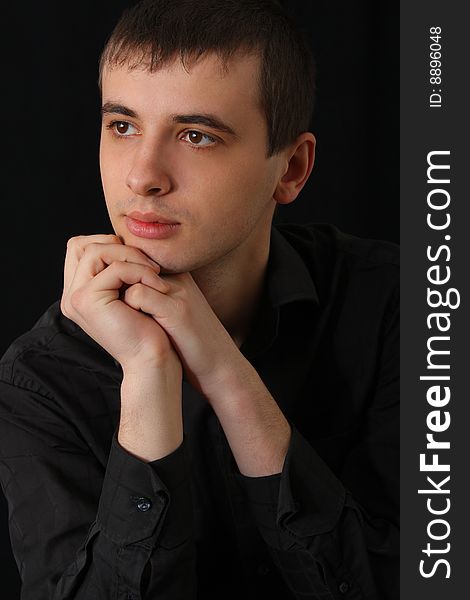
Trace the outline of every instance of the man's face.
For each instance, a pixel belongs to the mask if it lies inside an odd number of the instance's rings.
[[[104,70],[102,82],[104,112],[100,150],[100,166],[106,203],[114,231],[128,244],[139,248],[160,264],[164,272],[184,272],[219,263],[225,257],[247,256],[265,242],[275,204],[273,193],[287,163],[281,155],[266,159],[267,129],[265,118],[258,105],[258,79],[259,59],[253,56],[234,59],[224,75],[217,57],[211,54],[200,60],[186,71],[178,58],[171,66],[152,73],[142,69],[113,68]],[[171,225],[141,224],[142,220],[156,221],[160,220]],[[214,120],[201,122],[201,114]],[[221,122],[222,131],[215,121]]]

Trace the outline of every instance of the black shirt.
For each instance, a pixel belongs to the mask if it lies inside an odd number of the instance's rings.
[[[253,329],[240,349],[257,371],[292,426],[292,435],[282,473],[264,477],[246,477],[239,472],[220,423],[207,401],[183,380],[184,439],[182,445],[167,457],[146,464],[126,451],[117,442],[122,374],[119,364],[53,304],[30,331],[14,342],[0,362],[0,480],[9,505],[11,542],[22,581],[22,600],[106,600],[273,599],[398,599],[398,447],[399,333],[398,253],[396,245],[345,235],[331,225],[284,225],[273,229],[264,296]]]

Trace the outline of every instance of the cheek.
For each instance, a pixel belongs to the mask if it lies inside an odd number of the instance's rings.
[[[105,195],[112,194],[114,190],[120,190],[125,183],[125,173],[126,173],[121,156],[117,153],[113,153],[105,146],[100,148],[100,154],[99,158],[101,178]]]
[[[254,159],[248,152],[237,162],[231,163],[223,172],[221,180],[223,181],[224,191],[224,196],[227,200],[226,205],[243,219],[243,213],[247,216],[252,215],[256,218],[256,215],[265,208],[271,197],[270,179],[265,160]]]
[[[242,198],[249,198],[256,194],[256,196],[260,196],[266,188],[266,165],[264,160],[257,159],[255,154],[245,151],[239,157],[218,165],[217,174],[213,174],[208,181],[209,186],[217,186],[230,195],[234,194],[238,195]]]
[[[210,190],[209,194],[199,206],[194,206],[194,210],[198,212],[198,220],[205,230],[203,236],[207,239],[214,239],[221,236],[236,239],[243,237],[258,223],[261,217],[269,211],[272,204],[269,185],[263,178],[262,170],[255,170],[250,167],[242,172],[238,171],[225,172],[219,179],[218,184],[212,184],[206,189]]]
[[[234,166],[232,176],[234,181],[238,182],[238,188],[251,193],[257,193],[258,196],[266,193],[266,189],[269,189],[270,167],[259,148],[254,152],[244,152],[239,161]]]

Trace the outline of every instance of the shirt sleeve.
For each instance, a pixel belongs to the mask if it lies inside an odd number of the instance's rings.
[[[192,505],[186,456],[186,440],[171,454],[159,460],[147,463],[133,456],[120,446],[114,433],[107,465],[105,470],[93,454],[82,445],[74,442],[77,434],[60,422],[61,416],[55,418],[50,399],[29,388],[26,381],[21,388],[0,381],[0,481],[9,506],[9,522],[12,547],[22,581],[22,600],[122,600],[194,598],[196,593],[195,552],[192,534]]]
[[[399,598],[399,363],[398,305],[395,309],[388,321],[374,396],[355,442],[351,448],[340,472],[334,473],[315,450],[315,443],[306,439],[291,422],[292,434],[282,472],[268,477],[249,477],[235,473],[245,491],[257,526],[277,566],[296,599],[348,599],[353,600],[378,599],[395,600]]]

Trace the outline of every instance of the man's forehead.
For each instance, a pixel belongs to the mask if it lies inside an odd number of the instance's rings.
[[[243,120],[247,111],[263,116],[260,110],[259,95],[259,57],[252,55],[231,58],[225,65],[217,54],[211,52],[188,65],[183,63],[178,55],[171,62],[152,72],[149,67],[148,61],[142,60],[138,63],[130,59],[120,66],[106,65],[103,70],[102,86],[103,106],[117,104],[128,107],[136,113],[146,105],[148,109],[156,108],[159,102],[170,104],[180,113],[195,110],[199,113],[225,113],[227,119]]]
[[[193,57],[184,62],[179,55],[164,63],[158,68],[152,67],[149,58],[142,57],[138,58],[134,55],[127,57],[126,61],[117,65],[113,64],[104,64],[101,81],[103,88],[108,84],[118,85],[130,79],[136,80],[140,74],[147,75],[149,81],[153,80],[161,80],[163,75],[168,83],[170,76],[179,85],[190,84],[203,89],[205,84],[213,87],[226,88],[233,93],[252,98],[257,105],[259,97],[259,84],[260,60],[259,56],[252,54],[240,53],[225,60],[214,52],[204,54],[197,58]]]

